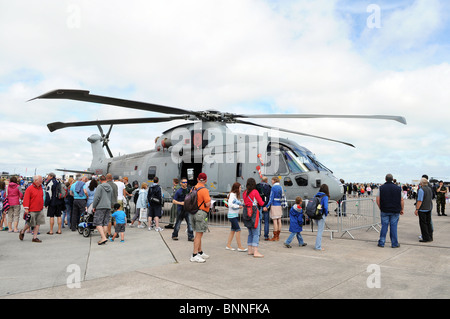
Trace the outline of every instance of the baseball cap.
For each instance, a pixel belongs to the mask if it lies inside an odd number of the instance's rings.
[[[207,175],[206,174],[202,172],[202,173],[199,174],[198,177],[199,180],[207,180]]]

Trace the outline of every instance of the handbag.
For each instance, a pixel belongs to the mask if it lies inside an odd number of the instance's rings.
[[[3,201],[3,213],[7,213],[8,209],[9,211],[10,206],[8,198],[6,197]]]
[[[5,198],[3,200],[3,213],[5,213],[6,214],[10,207],[8,196],[8,187],[6,187],[6,189],[4,193]]]
[[[146,208],[140,208],[140,212],[139,221],[144,222],[146,222],[148,219],[148,209]]]
[[[243,218],[244,226],[251,229],[255,229],[255,226],[257,214],[257,207],[252,205],[250,215],[249,214],[249,207],[245,206],[243,212]]]
[[[28,213],[24,213],[23,218],[25,221],[26,222],[30,222],[31,218],[31,215],[29,211]]]
[[[283,193],[281,201],[281,207],[283,208],[287,208],[288,206],[287,198],[286,197],[284,193]]]

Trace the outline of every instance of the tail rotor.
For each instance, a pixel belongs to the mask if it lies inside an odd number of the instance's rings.
[[[99,130],[101,135],[102,147],[106,147],[106,149],[110,157],[113,158],[113,155],[110,149],[108,144],[110,140],[109,138],[113,125],[110,125],[108,132],[105,135],[101,126],[99,125],[96,126],[100,129]]]

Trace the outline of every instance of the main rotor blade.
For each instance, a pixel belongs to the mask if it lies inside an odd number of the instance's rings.
[[[29,101],[37,99],[66,99],[105,104],[128,108],[170,114],[177,114],[181,115],[184,114],[197,115],[197,112],[184,109],[177,108],[154,104],[142,102],[128,100],[109,97],[90,94],[90,91],[82,90],[62,89],[58,89],[44,94],[29,100]]]
[[[68,127],[88,126],[109,125],[132,124],[154,123],[167,122],[175,120],[187,119],[187,116],[174,116],[172,117],[161,117],[141,118],[121,119],[111,120],[107,120],[76,122],[62,123],[64,122],[54,122],[47,125],[48,129],[52,132],[56,130]],[[107,134],[109,135],[110,130]]]
[[[407,123],[405,118],[401,116],[379,115],[336,115],[314,114],[259,114],[251,115],[237,114],[232,117],[237,118],[341,118],[364,119],[372,119],[389,120],[393,120],[401,123],[406,125]]]
[[[97,126],[100,132],[102,137],[104,136],[104,133],[102,128],[101,125],[97,124]],[[55,123],[51,123],[49,124],[53,124]],[[57,122],[60,123],[62,122]]]
[[[344,144],[351,147],[355,148],[355,146],[349,143],[337,140],[322,137],[294,131],[281,128],[274,127],[263,125],[257,124],[250,122],[240,120],[236,120],[236,123],[243,124],[245,124],[268,129],[277,130],[281,131],[295,134],[310,137],[321,139],[333,142]]]
[[[89,174],[93,175],[97,174],[95,172],[87,171],[78,170],[66,169],[56,169],[56,171],[69,172],[84,174]]]

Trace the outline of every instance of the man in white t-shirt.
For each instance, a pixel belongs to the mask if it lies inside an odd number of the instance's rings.
[[[124,196],[125,184],[116,176],[114,176],[114,183],[117,185],[118,189],[117,199],[119,204],[120,204],[120,209],[118,210],[123,210],[123,202]]]

